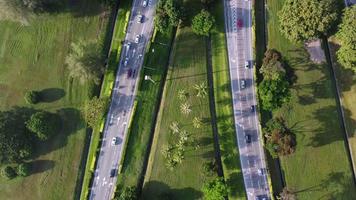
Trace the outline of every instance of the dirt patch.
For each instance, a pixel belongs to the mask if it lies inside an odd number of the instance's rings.
[[[320,39],[316,39],[316,40],[309,41],[305,43],[305,47],[307,50],[310,56],[311,61],[318,64],[325,62],[326,62],[325,53],[321,46],[321,41]]]

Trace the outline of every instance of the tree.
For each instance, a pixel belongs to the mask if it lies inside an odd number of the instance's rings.
[[[205,83],[206,82],[202,82],[199,84],[195,84],[194,87],[195,88],[197,92],[197,96],[200,97],[204,98],[207,94],[207,87]]]
[[[3,168],[2,171],[2,176],[8,179],[12,179],[16,177],[17,176],[16,172],[13,167],[9,166],[7,166]]]
[[[174,135],[175,134],[176,134],[180,132],[179,123],[175,121],[171,123],[170,128]]]
[[[187,98],[187,92],[183,89],[182,89],[178,91],[178,97],[181,101],[185,101]]]
[[[208,8],[214,3],[215,3],[215,0],[201,0],[201,2],[204,6]]]
[[[156,9],[156,14],[154,19],[154,23],[157,30],[160,32],[164,33],[168,31],[171,26],[177,26],[179,23],[181,16],[181,9],[176,0],[160,0]]]
[[[198,35],[208,36],[214,25],[215,21],[214,17],[206,10],[202,9],[200,13],[195,16],[194,17],[192,21],[192,31]]]
[[[121,192],[121,193],[118,194],[115,199],[118,200],[136,200],[138,199],[137,195],[137,191],[136,187],[132,186],[130,187],[124,187]]]
[[[189,103],[185,102],[186,103],[182,103],[180,107],[181,112],[186,115],[190,114],[192,110],[191,107],[191,105]]]
[[[59,132],[61,124],[60,123],[60,117],[55,114],[49,112],[43,111],[39,111],[41,112],[37,112],[31,116],[29,120],[26,122],[26,126],[31,132],[35,133],[37,137],[41,140],[46,140],[52,136]]]
[[[211,181],[204,184],[202,190],[204,194],[204,199],[209,200],[224,200],[228,193],[228,191],[227,187],[222,178],[215,178],[215,179]]]
[[[202,119],[199,117],[194,117],[193,120],[193,126],[196,128],[200,128],[202,124]]]
[[[291,132],[288,128],[283,118],[275,118],[273,119],[272,119],[266,123],[266,127],[263,129],[264,135],[266,139],[266,147],[267,149],[270,153],[273,158],[277,158],[278,156],[282,156],[289,155],[295,152],[296,145],[295,138]]]
[[[340,42],[341,46],[339,50],[337,52],[337,57],[340,64],[344,67],[348,69],[352,69],[355,73],[356,71],[356,19],[355,21],[356,15],[356,5],[351,6],[345,9],[343,15],[342,22],[339,26],[339,30],[337,34],[336,35],[337,38]]]
[[[91,128],[95,128],[102,120],[106,112],[107,112],[109,101],[107,98],[102,98],[94,97],[89,101],[87,102],[84,108],[83,112],[87,123]]]
[[[285,103],[289,101],[291,96],[289,88],[289,83],[287,80],[283,79],[271,80],[265,79],[259,84],[258,89],[259,96],[260,98],[262,103],[262,107],[266,110],[270,110],[268,111],[274,110],[280,107]]]
[[[290,40],[294,42],[302,42],[306,40],[319,37],[326,34],[332,27],[336,23],[338,16],[338,11],[337,7],[335,0],[322,0],[324,1],[316,0],[287,0],[284,4],[282,9],[279,14],[280,29],[284,36]]]
[[[87,81],[92,81],[96,84],[99,84],[102,75],[104,71],[103,64],[104,66],[104,59],[99,50],[98,44],[90,43],[84,43],[82,40],[77,43],[71,43],[71,51],[69,55],[65,58],[65,63],[69,72],[69,76],[73,78],[78,78],[81,84]]]
[[[30,173],[30,164],[28,163],[22,163],[18,165],[17,170],[17,174],[20,176],[25,177],[29,175]]]
[[[295,200],[297,199],[295,194],[290,190],[288,188],[284,187],[282,191],[277,198],[279,200]]]
[[[263,75],[264,79],[275,80],[280,79],[285,77],[286,73],[282,59],[281,55],[277,50],[273,49],[269,49],[265,52],[265,56],[263,60],[263,63],[259,71],[262,75]]]
[[[35,104],[39,102],[40,100],[40,92],[36,91],[30,91],[26,92],[24,97],[26,102],[29,104]]]
[[[30,117],[31,109],[18,107],[15,107],[7,111],[0,111],[0,163],[18,162],[23,159],[27,158],[31,155],[33,146],[29,132],[26,128],[25,123]]]

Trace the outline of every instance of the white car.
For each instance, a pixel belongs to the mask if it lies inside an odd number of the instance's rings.
[[[145,7],[147,6],[147,0],[143,0],[142,6]]]
[[[135,39],[135,43],[139,43],[140,39],[140,35],[136,35]]]
[[[244,65],[246,70],[247,69],[249,68],[249,62],[247,61],[246,60]]]
[[[117,142],[117,137],[113,137],[112,140],[112,144],[111,142],[112,146],[115,146]]]
[[[246,87],[246,82],[243,78],[241,81],[240,79],[240,88],[243,89]]]
[[[127,51],[129,51],[131,46],[131,42],[127,42],[126,47],[127,45]]]
[[[124,62],[124,66],[127,66],[129,60],[130,59],[126,57]]]
[[[138,16],[137,14],[137,23],[142,23],[143,19],[143,15],[139,14]]]

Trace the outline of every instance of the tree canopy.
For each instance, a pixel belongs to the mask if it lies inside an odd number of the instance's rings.
[[[156,9],[156,14],[154,19],[154,23],[156,28],[159,32],[165,33],[172,26],[176,26],[178,25],[181,18],[181,9],[176,0],[160,0]]]
[[[37,112],[31,116],[29,120],[26,122],[26,126],[31,132],[35,133],[37,137],[41,140],[46,140],[53,135],[57,133],[60,129],[60,118],[56,115],[55,114],[43,111],[39,111],[41,112]]]
[[[93,128],[97,126],[98,124],[103,118],[107,110],[108,104],[108,99],[104,98],[93,97],[86,105],[83,111],[85,116],[85,118],[89,126]]]
[[[204,194],[204,199],[209,200],[224,200],[228,193],[228,191],[227,187],[222,178],[215,178],[215,179],[211,181],[204,184],[202,190]]]
[[[338,40],[340,41],[341,45],[340,49],[337,52],[337,57],[339,62],[342,66],[346,68],[351,69],[355,72],[356,72],[356,20],[356,5],[353,5],[353,6],[346,8],[343,15],[342,22],[339,27],[339,31],[336,35]]]
[[[37,91],[30,91],[26,92],[24,97],[26,102],[29,104],[35,104],[39,102],[40,100],[40,93]]]
[[[319,37],[324,34],[328,32],[336,22],[338,17],[338,7],[335,0],[286,0],[284,4],[282,9],[279,14],[280,28],[285,37],[294,42],[298,42],[303,41],[310,39]]]
[[[2,168],[1,175],[2,173],[2,176],[8,179],[11,179],[16,177],[17,176],[16,172],[14,168],[10,166],[5,166],[7,167]]]
[[[262,67],[260,68],[260,72],[263,76],[265,79],[272,80],[276,80],[282,78],[280,77],[284,77],[286,72],[284,66],[281,55],[277,50],[273,49],[268,49],[265,53],[265,58],[264,56]]]
[[[22,163],[18,165],[17,170],[17,174],[20,176],[26,177],[27,176],[30,174],[30,164],[28,163]]]
[[[215,21],[214,17],[206,10],[203,9],[202,11],[195,16],[194,17],[192,21],[192,28],[193,32],[199,35],[208,36],[214,25]]]
[[[78,78],[81,83],[88,81],[92,81],[97,84],[99,84],[102,75],[104,71],[104,59],[101,53],[97,44],[93,43],[84,43],[83,41],[79,41],[79,42],[71,44],[71,53],[66,57],[65,62],[67,66],[69,72],[69,76],[73,78]]]

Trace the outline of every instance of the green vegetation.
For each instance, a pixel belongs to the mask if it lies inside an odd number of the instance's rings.
[[[205,38],[196,36],[190,27],[178,27],[178,30],[172,52],[170,65],[169,69],[156,125],[154,137],[143,190],[143,199],[160,199],[168,196],[177,199],[195,199],[202,196],[201,188],[205,182],[209,181],[212,177],[204,176],[204,162],[214,159],[214,151],[208,100],[209,99],[196,96],[196,91],[193,86],[205,82],[207,78],[206,47]],[[176,156],[176,163],[173,170],[166,166],[167,160],[162,152],[169,146],[173,146]],[[191,8],[188,14],[189,19],[202,9],[199,1],[190,0],[183,3]],[[194,128],[192,121],[195,117],[203,117],[204,124],[199,128]],[[178,92],[184,90],[185,98],[179,98]],[[185,141],[181,151],[179,141]],[[181,110],[191,110],[185,114],[181,113]],[[190,109],[181,109],[181,107],[185,107]],[[175,121],[179,131],[176,130]],[[188,106],[181,106],[184,104]]]
[[[224,200],[228,193],[227,187],[224,182],[223,179],[219,178],[217,178],[215,179],[210,181],[204,184],[202,190],[204,194],[204,199],[209,200]]]
[[[206,10],[203,9],[202,11],[195,16],[194,17],[192,21],[192,28],[193,32],[199,35],[206,36],[208,36],[210,32],[214,25],[215,21],[214,17]]]
[[[8,179],[12,179],[16,177],[17,176],[16,172],[14,168],[10,166],[7,166],[3,168],[1,172],[2,176]]]
[[[111,96],[112,88],[114,84],[117,69],[120,59],[120,54],[122,46],[121,42],[125,39],[126,29],[130,14],[132,1],[128,0],[120,1],[116,19],[115,20],[114,31],[111,42],[108,64],[106,69],[102,83],[100,94],[100,98],[103,98],[109,100]],[[93,175],[95,168],[96,157],[99,151],[101,132],[104,127],[105,121],[105,117],[100,121],[96,122],[100,125],[96,125],[92,132],[91,138],[91,142],[89,147],[82,185],[80,199],[82,200],[86,199],[89,193],[90,181]]]
[[[56,115],[55,114],[43,111],[33,113],[30,118],[25,124],[27,129],[36,134],[36,137],[40,139],[41,140],[46,140],[60,131],[61,121],[60,122],[61,119]]]
[[[351,6],[345,9],[343,15],[342,22],[339,27],[339,30],[336,36],[341,45],[339,50],[337,52],[338,61],[341,65],[347,69],[352,69],[356,74],[356,31],[355,33],[356,27],[356,22],[355,18],[356,14],[356,5]]]
[[[20,160],[24,157],[31,155],[26,161],[31,165],[30,175],[25,177],[18,177],[11,180],[0,178],[0,199],[20,200],[25,199],[47,200],[56,199],[76,199],[79,192],[77,185],[81,184],[82,169],[82,159],[85,155],[84,146],[87,141],[86,126],[80,114],[80,109],[91,96],[93,87],[90,83],[79,84],[79,79],[68,77],[68,71],[65,65],[65,59],[70,51],[70,45],[81,40],[92,41],[104,47],[100,50],[104,53],[107,49],[104,43],[110,10],[103,8],[97,1],[79,0],[74,3],[67,1],[55,12],[38,13],[32,16],[24,24],[16,21],[0,21],[0,78],[0,113],[16,111],[24,114],[18,115],[12,114],[13,128],[17,135],[12,137],[17,145],[23,145],[22,141],[29,138],[20,135],[21,130],[26,129],[25,123],[34,112],[43,111],[57,114],[61,120],[61,129],[46,141],[41,141],[32,140],[34,149],[28,145],[22,146],[26,151],[18,151]],[[22,106],[27,106],[23,95],[28,91],[40,91],[40,102],[28,108]]]
[[[127,145],[122,168],[120,176],[118,178],[116,197],[120,195],[124,187],[130,187],[132,186],[139,187],[142,180],[143,168],[144,170],[146,164],[145,162],[148,156],[147,150],[149,146],[150,139],[152,136],[159,104],[158,104],[162,91],[163,83],[166,73],[172,40],[174,36],[172,28],[166,33],[161,33],[157,32],[154,39],[152,41],[149,51],[146,52],[144,66],[141,72],[140,84],[138,88],[136,110],[133,115],[132,122],[129,132],[128,145]],[[144,80],[144,75],[150,76],[155,83]],[[153,48],[155,52],[151,52]]]
[[[216,20],[216,30],[211,32],[211,43],[212,67],[214,90],[215,105],[217,121],[216,120],[219,137],[220,151],[225,181],[228,188],[228,197],[230,200],[237,199],[241,200],[246,198],[244,186],[237,145],[235,130],[230,83],[229,69],[227,55],[227,48],[225,36],[223,1],[218,1],[212,5],[212,13]]]
[[[98,122],[102,122],[104,117],[106,113],[108,108],[109,100],[106,98],[100,98],[94,97],[89,101],[87,102],[83,111],[87,124],[92,128],[94,128],[99,125]]]
[[[29,104],[35,104],[39,102],[40,100],[40,95],[38,91],[30,91],[26,92],[24,97],[26,102]]]
[[[285,37],[294,42],[304,41],[310,39],[316,38],[321,36],[327,34],[335,23],[338,17],[338,8],[336,0],[326,0],[322,1],[316,0],[287,0],[283,5],[283,7],[280,11],[279,16],[280,28],[281,32]],[[275,29],[278,27],[274,27]]]
[[[137,191],[136,187],[132,187],[134,186],[130,187],[127,187],[123,188],[121,192],[118,196],[113,199],[117,200],[135,200],[139,199],[137,197]]]
[[[294,72],[296,79],[291,90],[291,100],[281,108],[273,112],[274,117],[284,117],[289,128],[295,133],[297,146],[295,153],[289,156],[280,158],[283,172],[287,186],[296,191],[303,191],[296,194],[298,199],[316,199],[320,198],[343,199],[352,199],[356,198],[355,186],[353,181],[344,141],[335,99],[335,92],[332,86],[331,81],[329,66],[323,64],[317,65],[312,63],[308,58],[308,54],[302,45],[295,45],[291,43],[275,28],[279,26],[279,20],[277,14],[282,8],[285,1],[277,0],[271,0],[267,2],[268,6],[268,47],[273,48],[282,53],[283,57]]]
[[[156,30],[162,33],[166,33],[170,30],[172,26],[175,27],[179,24],[181,17],[181,9],[176,0],[160,0],[158,3],[156,10],[156,16],[155,14],[154,22]]]
[[[30,164],[28,163],[22,163],[18,165],[17,170],[17,174],[20,176],[26,177],[27,176],[30,174]]]

